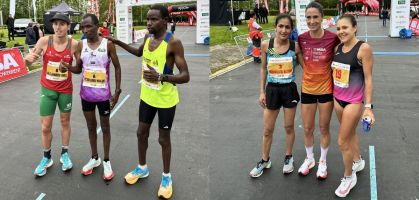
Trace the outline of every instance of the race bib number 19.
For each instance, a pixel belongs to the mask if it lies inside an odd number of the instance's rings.
[[[337,87],[348,88],[349,86],[349,79],[350,69],[350,65],[337,62],[332,62],[333,75],[334,85],[339,86]]]

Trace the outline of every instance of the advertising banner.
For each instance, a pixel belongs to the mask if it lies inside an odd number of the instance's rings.
[[[305,16],[305,12],[306,6],[312,1],[310,0],[295,0],[296,18],[297,30],[299,35],[307,31],[308,31],[308,29]]]
[[[209,37],[210,20],[209,11],[209,0],[198,0],[197,3],[197,22],[196,39],[196,43],[200,44],[204,44],[205,42],[204,43],[205,38]]]
[[[390,37],[399,37],[399,31],[404,28],[408,29],[409,27],[410,6],[410,0],[392,0],[391,2],[390,23]]]
[[[28,74],[28,72],[19,49],[9,49],[7,50],[0,50],[0,83],[7,81],[14,78],[22,76]]]

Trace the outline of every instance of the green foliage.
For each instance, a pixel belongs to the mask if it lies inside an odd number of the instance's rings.
[[[335,8],[329,8],[322,10],[324,11],[324,15],[327,16],[337,16],[338,14],[338,10]]]

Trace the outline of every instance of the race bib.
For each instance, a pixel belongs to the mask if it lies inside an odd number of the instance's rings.
[[[143,71],[145,70],[149,70],[149,67],[152,67],[155,71],[159,72],[159,71],[158,67],[147,66],[146,62],[141,65],[143,66],[142,74],[141,78],[142,76],[142,84],[143,84],[148,87],[155,90],[159,90],[161,89],[161,85],[159,81],[154,82],[150,82],[144,79],[143,75]]]
[[[350,65],[337,62],[332,62],[333,75],[334,85],[335,85],[342,88],[348,88],[349,86],[349,79],[350,69]]]
[[[85,69],[84,72],[83,86],[95,88],[106,88],[106,77],[107,79],[106,69]]]
[[[46,78],[47,80],[58,81],[63,81],[67,79],[68,77],[68,71],[64,72],[65,73],[60,72],[59,68],[60,62],[56,62],[48,61],[46,74]]]
[[[293,58],[291,57],[283,57],[279,58],[269,58],[268,61],[268,69],[270,76],[274,77],[275,78],[288,78],[292,77],[293,71]]]

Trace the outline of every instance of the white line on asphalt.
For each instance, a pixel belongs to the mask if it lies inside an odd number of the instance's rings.
[[[370,145],[369,147],[370,165],[370,180],[371,196],[371,200],[377,200],[377,191],[376,174],[375,157],[375,153],[374,146]]]
[[[37,200],[42,200],[44,196],[45,198],[46,194],[45,193],[41,193],[36,199]]]
[[[121,101],[123,102],[120,102],[114,110],[113,109],[110,115],[110,120],[120,108],[130,96],[129,94]],[[101,129],[100,125],[97,129],[97,133],[98,135],[101,131]]]

